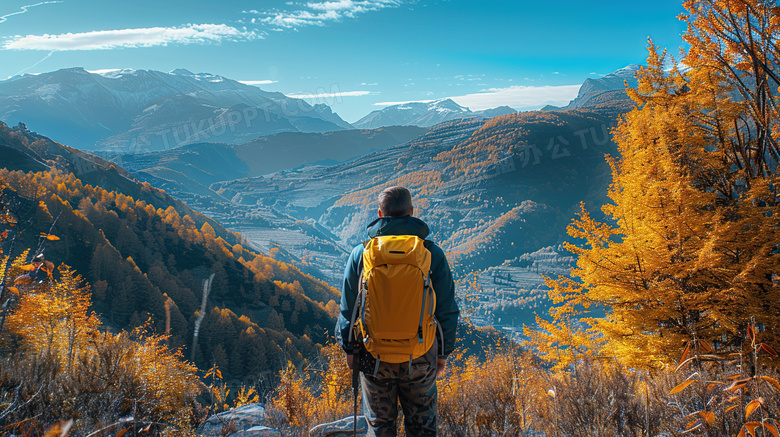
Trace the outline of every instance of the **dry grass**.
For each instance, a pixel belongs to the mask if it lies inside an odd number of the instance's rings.
[[[18,303],[10,313],[0,341],[0,432],[33,437],[43,435],[50,426],[62,420],[73,420],[70,436],[84,435],[105,428],[103,435],[129,427],[148,428],[147,434],[177,435],[192,428],[195,411],[195,397],[200,389],[195,367],[184,361],[180,352],[168,349],[166,336],[148,334],[144,328],[128,333],[113,334],[106,331],[97,318],[89,313],[89,289],[75,273],[63,266],[59,270],[59,277],[39,286],[21,289]]]

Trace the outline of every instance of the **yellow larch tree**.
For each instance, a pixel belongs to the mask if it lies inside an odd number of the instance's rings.
[[[34,350],[44,350],[56,355],[67,369],[71,369],[74,359],[96,333],[99,322],[96,316],[90,313],[91,296],[88,286],[82,284],[82,278],[63,264],[59,269],[59,280],[46,282],[22,294],[19,301],[19,308],[8,317],[8,328],[20,336]]]
[[[777,302],[780,295],[776,274],[780,273],[777,153],[778,119],[776,102],[778,30],[777,10],[765,2],[748,0],[685,2],[688,47],[679,65],[651,44],[647,67],[638,72],[638,89],[628,91],[636,106],[621,121],[614,133],[621,158],[610,159],[613,181],[608,193],[611,203],[603,207],[608,223],[597,223],[584,209],[569,228],[569,234],[584,243],[567,247],[579,258],[570,278],[548,280],[553,300],[559,305],[552,311],[554,322],[540,322],[544,330],[535,341],[549,359],[560,362],[562,355],[571,359],[593,342],[601,343],[600,353],[618,358],[629,366],[659,367],[678,357],[689,340],[705,340],[719,348],[738,343],[751,315],[765,326],[770,339],[780,339]],[[576,329],[571,322],[596,307],[604,309],[606,316],[581,318],[585,328]]]

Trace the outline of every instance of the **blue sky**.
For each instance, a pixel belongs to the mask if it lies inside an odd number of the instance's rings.
[[[585,78],[601,76],[631,63],[644,62],[647,37],[677,52],[684,26],[675,18],[682,10],[680,0],[657,0],[653,2],[600,1],[452,0],[373,0],[249,1],[177,0],[173,1],[59,0],[38,2],[4,0],[0,6],[0,78],[79,66],[91,70],[127,68],[169,71],[178,68],[211,73],[250,83],[259,87],[330,104],[344,119],[351,122],[389,103],[450,98],[474,110],[504,105],[525,109],[569,102]]]

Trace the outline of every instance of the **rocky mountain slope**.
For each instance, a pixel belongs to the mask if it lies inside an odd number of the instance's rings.
[[[599,78],[589,78],[585,80],[579,90],[577,97],[564,107],[547,106],[541,110],[551,111],[573,109],[584,109],[603,112],[613,115],[630,110],[634,103],[625,92],[627,83],[629,87],[636,87],[638,82],[634,74],[642,67],[638,64],[631,64]]]
[[[322,132],[352,128],[325,105],[319,104],[312,106],[302,100],[289,98],[280,93],[272,93],[220,76],[203,73],[196,74],[180,68],[167,73],[150,70],[113,70],[89,72],[81,68],[70,68],[42,74],[19,76],[0,82],[0,120],[13,125],[23,121],[34,130],[68,144],[91,150],[112,150],[123,153],[167,149],[196,142],[213,141],[232,143],[244,142],[259,136],[283,132]]]

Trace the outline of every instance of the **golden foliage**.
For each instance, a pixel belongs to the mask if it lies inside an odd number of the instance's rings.
[[[113,334],[106,332],[99,319],[89,311],[91,301],[89,288],[78,274],[65,265],[60,265],[56,278],[50,274],[39,284],[19,285],[19,299],[8,314],[6,326],[13,342],[0,361],[0,404],[7,407],[4,412],[6,431],[28,429],[36,423],[51,423],[56,420],[73,418],[74,421],[53,426],[48,432],[66,432],[71,426],[80,432],[104,426],[133,411],[137,423],[160,423],[173,433],[188,428],[198,384],[195,367],[184,361],[180,351],[171,351],[167,346],[168,336],[145,334],[149,326],[130,335],[124,332]],[[7,276],[20,274],[28,252],[25,251],[11,263]],[[20,402],[19,396],[24,394],[26,401]]]
[[[279,385],[275,392],[271,402],[272,408],[282,412],[289,426],[308,430],[312,425],[338,419],[351,414],[353,405],[351,382],[351,370],[347,368],[344,353],[336,343],[331,343],[322,348],[320,366],[316,370],[311,366],[301,373],[293,364],[288,362],[287,368],[281,372]]]
[[[239,378],[275,368],[289,357],[298,362],[298,355],[316,356],[315,344],[324,340],[324,327],[331,322],[322,305],[338,296],[336,290],[321,281],[302,273],[296,268],[243,248],[238,237],[196,212],[181,216],[179,210],[187,211],[183,205],[157,199],[163,192],[135,192],[147,200],[136,199],[126,194],[84,184],[73,174],[54,171],[34,173],[12,172],[0,168],[0,184],[9,187],[4,192],[20,197],[27,194],[39,196],[40,202],[35,219],[35,225],[46,230],[59,215],[55,233],[60,240],[49,239],[50,233],[39,233],[52,248],[46,252],[54,258],[69,256],[68,261],[96,286],[93,308],[115,328],[130,330],[151,316],[161,332],[169,324],[173,346],[192,346],[193,326],[186,321],[200,305],[199,293],[200,281],[194,273],[202,265],[216,272],[215,290],[208,302],[226,302],[233,307],[238,302],[255,302],[246,314],[255,317],[255,311],[271,303],[296,340],[290,348],[282,349],[284,338],[280,335],[256,337],[249,345],[234,347],[239,341],[237,336],[227,336],[221,343],[224,350],[230,351],[223,365],[229,378]],[[214,337],[207,332],[200,339],[192,360],[206,368],[211,362],[216,343],[210,344]],[[16,266],[9,277],[19,279],[18,287],[32,283]],[[257,325],[258,320],[245,320],[240,329]],[[212,323],[207,319],[204,325],[206,332]],[[308,332],[313,339],[303,340],[303,335]],[[153,203],[164,206],[156,209]]]
[[[685,427],[691,430],[700,429],[708,435],[721,435],[726,429],[740,429],[739,435],[757,435],[755,430],[761,428],[765,435],[778,433],[778,422],[773,416],[778,415],[777,400],[780,387],[776,378],[762,373],[767,371],[763,366],[769,360],[777,359],[778,355],[771,346],[757,340],[755,321],[751,321],[747,326],[747,339],[751,344],[739,353],[715,354],[708,343],[693,339],[686,347],[675,372],[688,376],[668,393],[672,399],[687,398],[698,408],[685,416],[688,420]]]
[[[638,72],[639,87],[629,92],[637,107],[625,116],[614,133],[622,158],[610,159],[613,181],[608,194],[613,203],[603,206],[609,223],[597,223],[584,209],[569,227],[569,234],[583,243],[566,247],[579,257],[571,277],[548,281],[551,296],[560,306],[551,313],[559,328],[562,321],[588,313],[595,304],[606,310],[606,318],[583,318],[593,336],[604,343],[604,349],[630,366],[658,367],[673,361],[672,354],[693,337],[722,343],[723,336],[734,337],[754,314],[765,324],[771,339],[780,339],[780,322],[769,310],[780,297],[780,290],[771,279],[780,269],[777,241],[780,237],[776,140],[779,136],[777,106],[767,104],[766,77],[774,72],[742,63],[748,57],[777,59],[776,45],[744,47],[728,39],[746,32],[744,26],[759,25],[774,29],[766,19],[776,13],[755,1],[741,0],[727,3],[714,1],[686,2],[688,27],[685,39],[692,47],[684,53],[684,63],[690,69],[665,71],[667,57],[650,43],[647,67]],[[568,345],[570,330],[550,329],[545,342]],[[741,102],[731,98],[735,90],[742,96]],[[777,38],[776,30],[761,38]]]
[[[234,401],[234,409],[245,405],[259,402],[259,395],[254,387],[247,388],[246,386],[242,385],[236,394],[236,397]]]
[[[27,347],[35,351],[43,351],[48,355],[56,356],[69,372],[75,357],[88,348],[89,341],[98,333],[97,329],[100,323],[95,314],[88,311],[91,303],[89,287],[82,285],[82,278],[64,265],[59,268],[59,279],[53,283],[46,282],[22,295],[19,300],[18,307],[8,318],[8,329],[19,336]]]
[[[513,350],[503,351],[492,352],[482,363],[475,355],[465,359],[456,355],[451,370],[443,381],[439,382],[439,393],[438,406],[441,420],[448,431],[445,435],[523,435],[538,426],[538,419],[531,411],[534,405],[546,402],[545,384],[541,370],[534,365],[531,357]]]

